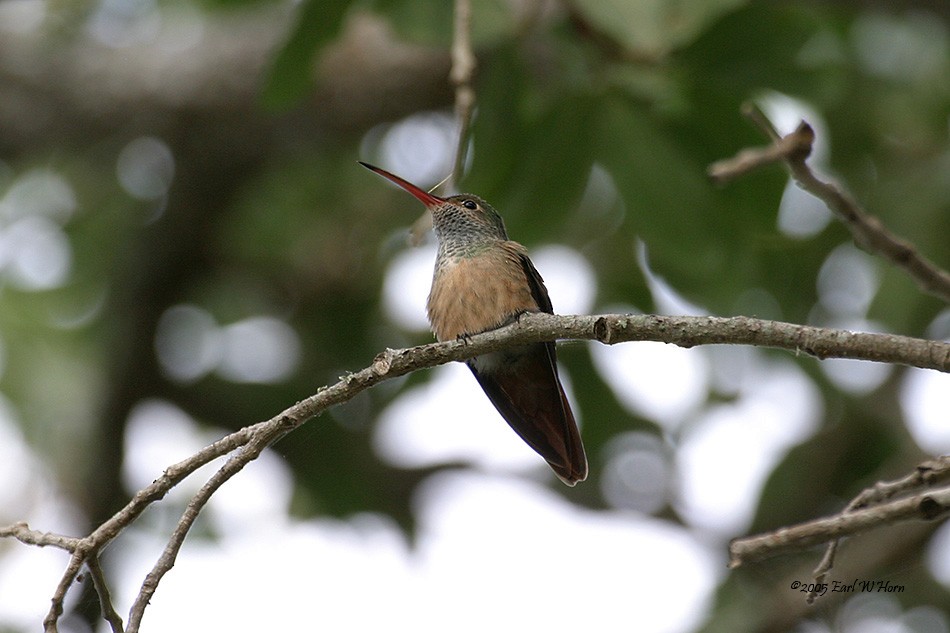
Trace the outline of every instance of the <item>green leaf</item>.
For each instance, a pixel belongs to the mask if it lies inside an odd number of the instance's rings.
[[[299,10],[296,26],[275,60],[262,95],[262,102],[268,109],[279,110],[288,108],[298,101],[312,87],[313,64],[321,48],[339,33],[344,18],[351,3],[344,0],[303,0]]]
[[[532,86],[516,50],[503,50],[488,58],[478,86],[479,112],[475,123],[473,160],[465,187],[485,196],[499,208],[514,239],[529,242],[544,239],[548,232],[565,238],[563,227],[569,215],[575,211],[589,176],[594,157],[590,124],[597,106],[596,98],[587,91],[560,85]],[[544,90],[540,96],[531,90]]]
[[[682,0],[678,2],[663,0],[577,0],[573,3],[595,27],[611,36],[627,49],[653,57],[659,57],[678,47],[688,44],[712,21],[725,13],[745,4],[747,0]]]
[[[511,172],[516,185],[509,203],[513,209],[509,214],[514,223],[525,224],[525,230],[560,224],[567,215],[575,210],[589,176],[593,155],[589,123],[596,103],[588,94],[564,95],[551,103],[551,107],[527,129],[526,143],[521,149],[522,155]]]
[[[643,240],[648,250],[651,264],[657,273],[667,278],[679,291],[699,291],[711,275],[717,275],[726,266],[723,245],[718,239],[721,234],[709,212],[713,205],[712,191],[704,176],[703,166],[694,159],[686,148],[673,142],[669,133],[659,127],[648,110],[637,104],[608,96],[599,111],[598,152],[597,158],[611,174],[626,205],[626,228],[632,236]]]

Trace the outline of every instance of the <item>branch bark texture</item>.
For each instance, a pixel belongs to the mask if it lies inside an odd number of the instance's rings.
[[[587,316],[562,316],[537,313],[524,315],[511,325],[462,340],[381,352],[367,368],[343,377],[267,421],[248,426],[221,439],[168,469],[150,485],[136,493],[128,504],[84,539],[40,532],[22,523],[0,528],[0,537],[13,537],[28,545],[57,547],[72,552],[69,563],[52,598],[44,623],[46,632],[57,631],[65,596],[84,565],[93,571],[102,608],[114,630],[121,630],[121,620],[116,614],[98,564],[100,553],[151,504],[161,499],[183,479],[208,462],[225,455],[231,456],[188,503],[164,551],[148,574],[131,609],[126,633],[138,631],[144,612],[163,575],[170,570],[195,519],[216,490],[272,444],[320,413],[383,381],[429,367],[462,360],[515,345],[563,339],[594,340],[607,344],[635,341],[658,341],[689,347],[706,344],[743,344],[779,348],[820,358],[845,358],[894,363],[950,372],[950,343],[883,334],[850,332],[741,317],[681,317],[615,314]],[[950,491],[930,494],[926,500],[906,501],[894,512],[903,517],[950,506]],[[834,527],[832,538],[865,526],[862,512],[849,512],[845,527]]]
[[[835,547],[839,539],[871,528],[908,520],[935,520],[945,518],[950,512],[950,486],[946,485],[950,478],[950,456],[944,456],[919,465],[914,473],[894,482],[881,482],[861,493],[841,512],[835,515],[750,537],[735,539],[730,545],[730,567],[737,567],[744,563],[829,542]],[[830,569],[834,553],[833,548],[816,570],[816,579],[821,580]]]

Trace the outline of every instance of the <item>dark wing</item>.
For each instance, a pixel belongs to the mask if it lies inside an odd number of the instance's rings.
[[[520,262],[523,269],[533,297],[537,303],[541,312],[553,314],[553,307],[546,288],[544,284],[543,279],[527,255],[519,254]]]
[[[534,450],[546,460],[562,481],[571,486],[586,478],[588,470],[587,460],[582,441],[568,401],[558,378],[553,352],[554,344],[535,344],[518,350],[518,356],[505,352],[495,352],[505,359],[504,363],[490,362],[488,366],[478,358],[467,363],[491,402],[513,430]]]
[[[495,364],[491,371],[485,371],[483,366],[477,359],[468,363],[471,370],[493,404],[512,429],[534,450],[545,459],[562,481],[571,486],[587,478],[588,464],[582,441],[570,406],[559,380],[556,362],[556,349],[554,343],[542,343],[524,348],[516,355],[506,355],[507,362]],[[532,295],[541,312],[553,313],[553,308],[541,275],[527,256],[519,252],[519,259]]]

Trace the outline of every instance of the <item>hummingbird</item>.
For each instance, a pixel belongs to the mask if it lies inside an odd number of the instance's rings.
[[[502,218],[494,208],[478,196],[463,193],[446,197],[437,196],[383,169],[360,161],[365,167],[391,181],[418,199],[431,212],[438,245],[432,284],[427,303],[428,319],[437,341],[456,340],[504,326],[528,312],[553,313],[553,307],[542,278],[529,258],[525,247],[509,239]],[[586,479],[588,472],[587,460],[579,431],[558,375],[554,342],[525,345],[472,358],[465,362],[491,402],[513,430],[546,461],[560,479],[570,487]]]

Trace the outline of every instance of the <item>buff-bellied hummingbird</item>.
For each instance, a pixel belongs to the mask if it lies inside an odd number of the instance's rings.
[[[478,196],[463,194],[441,197],[428,192],[397,176],[377,167],[361,162],[363,166],[388,179],[420,200],[431,213],[438,242],[438,252],[427,307],[428,319],[438,341],[455,340],[504,326],[527,312],[554,313],[544,282],[522,245],[509,239],[502,219],[496,210]],[[482,355],[467,361],[467,365],[497,410],[515,432],[546,461],[562,481],[571,486],[587,478],[588,466],[582,441],[569,403],[559,380],[554,342],[522,346]]]

